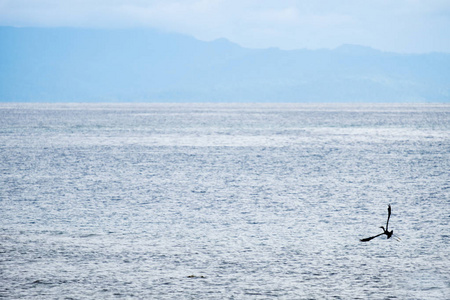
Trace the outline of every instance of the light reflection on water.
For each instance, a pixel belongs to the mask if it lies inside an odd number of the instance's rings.
[[[24,105],[2,104],[0,108],[0,150],[1,252],[0,297],[37,299],[58,298],[151,298],[162,299],[275,298],[298,299],[322,298],[363,299],[371,298],[426,299],[447,299],[450,292],[449,255],[450,107],[446,105],[237,105],[156,105]],[[403,239],[399,242],[381,237],[362,244],[358,239],[379,233],[385,222],[389,202],[392,206],[390,228]]]

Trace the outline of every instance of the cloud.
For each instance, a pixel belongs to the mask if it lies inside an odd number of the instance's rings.
[[[345,43],[361,44],[384,50],[408,52],[435,51],[443,50],[450,52],[450,39],[447,32],[450,27],[450,2],[446,0],[430,0],[426,1],[412,0],[374,0],[370,1],[350,0],[335,1],[329,0],[280,0],[276,1],[262,0],[132,0],[74,0],[70,1],[50,0],[0,0],[0,25],[17,26],[64,26],[87,27],[151,27],[188,34],[204,40],[209,40],[224,37],[247,47],[267,47],[274,46],[286,49],[303,48],[333,48]]]

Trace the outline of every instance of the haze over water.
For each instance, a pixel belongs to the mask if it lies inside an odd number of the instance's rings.
[[[243,104],[0,104],[0,296],[7,299],[98,298],[177,299],[445,299],[450,297],[449,247],[450,183],[450,106],[446,104],[371,105]],[[359,239],[380,233],[386,221],[388,203],[393,207],[389,228],[402,238],[400,242],[382,236],[363,244]]]

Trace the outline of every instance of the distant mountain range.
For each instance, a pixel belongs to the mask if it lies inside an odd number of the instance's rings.
[[[241,47],[224,39],[206,42],[182,35],[165,33],[144,29],[113,30],[60,28],[22,28],[0,27],[0,102],[230,102],[450,102],[450,54],[441,53],[419,54],[400,54],[383,52],[370,48],[352,45],[344,45],[333,50],[308,50],[250,49]]]

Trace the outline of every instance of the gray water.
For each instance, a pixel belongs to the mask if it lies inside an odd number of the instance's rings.
[[[0,298],[12,299],[334,299],[450,299],[450,104],[422,105],[190,104],[0,104]],[[358,239],[379,234],[386,221],[388,203],[393,207],[389,226],[402,240],[381,236],[365,244]]]

